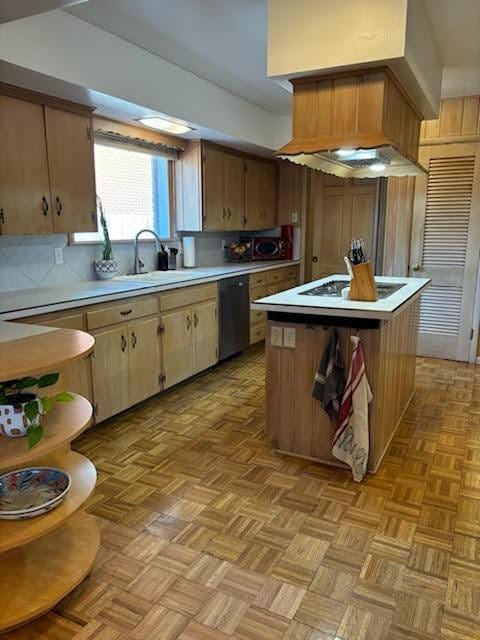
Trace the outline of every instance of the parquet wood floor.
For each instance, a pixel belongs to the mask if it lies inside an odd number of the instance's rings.
[[[76,442],[76,448],[90,457],[99,469],[99,482],[88,507],[102,529],[102,548],[91,576],[52,613],[25,628],[4,636],[9,640],[344,640],[480,640],[480,367],[428,359],[418,361],[417,391],[378,474],[356,485],[347,472],[276,455],[264,432],[264,360],[259,350],[229,363],[87,434]]]

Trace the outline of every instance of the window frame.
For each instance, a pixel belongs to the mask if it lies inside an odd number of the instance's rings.
[[[168,185],[169,207],[169,221],[170,237],[160,237],[161,242],[170,242],[178,240],[177,227],[176,204],[175,189],[176,185],[175,178],[176,173],[175,168],[175,164],[176,160],[172,158],[167,158],[168,164]],[[74,237],[82,232],[72,232],[67,234],[67,244],[70,246],[82,246],[103,245],[103,240],[100,236],[98,240],[79,240]],[[111,245],[133,244],[134,238],[130,239],[111,239]],[[153,237],[149,236],[148,237],[140,238],[138,242],[147,243],[152,243],[156,241]],[[133,147],[136,145],[128,144],[124,148]],[[99,224],[96,233],[101,233]]]

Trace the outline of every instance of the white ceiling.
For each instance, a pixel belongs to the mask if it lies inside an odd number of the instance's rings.
[[[92,0],[67,11],[232,93],[276,114],[290,115],[291,98],[289,93],[266,75],[267,27],[267,0]],[[471,70],[478,66],[480,74],[480,0],[424,0],[444,65],[450,67],[467,67]],[[446,93],[451,95],[454,82],[450,71]]]
[[[288,91],[266,76],[267,36],[267,0],[92,0],[85,4],[68,10],[73,14],[202,78],[273,113],[289,116],[291,108],[291,97]]]

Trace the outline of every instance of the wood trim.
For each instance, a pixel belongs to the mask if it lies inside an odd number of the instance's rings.
[[[93,121],[93,125],[94,131],[99,131],[107,133],[111,133],[130,138],[143,140],[149,143],[154,144],[163,145],[181,151],[185,150],[187,145],[187,141],[181,138],[161,133],[148,128],[137,125],[122,122],[99,116],[94,116]]]
[[[302,84],[308,84],[314,82],[325,81],[342,78],[365,75],[371,73],[385,73],[392,81],[415,112],[422,121],[423,115],[415,104],[412,99],[403,86],[399,78],[389,66],[377,66],[371,67],[369,66],[337,72],[332,72],[324,74],[318,74],[314,76],[304,76],[288,79],[294,86]]]
[[[2,82],[0,82],[0,94],[27,101],[83,115],[90,115],[95,111],[95,107],[84,105],[60,98],[21,87]]]
[[[303,153],[309,154],[319,152],[325,152],[326,149],[335,150],[352,143],[352,134],[342,136],[326,136],[311,138],[295,139],[284,146],[276,153],[280,156],[286,154],[291,155],[295,155]],[[392,140],[384,134],[380,133],[373,134],[355,134],[355,140],[357,144],[363,148],[377,148],[383,146],[394,146]]]
[[[422,138],[420,141],[420,146],[440,145],[445,144],[465,143],[476,142],[480,142],[480,134],[475,134],[473,135],[463,135],[447,137],[429,138]]]
[[[278,162],[276,158],[271,158],[260,156],[216,143],[202,139],[201,140],[193,141],[191,142],[199,142],[202,146],[202,150],[208,147],[209,148],[218,150],[233,155],[257,161],[264,162],[268,164],[273,164],[277,165]]]

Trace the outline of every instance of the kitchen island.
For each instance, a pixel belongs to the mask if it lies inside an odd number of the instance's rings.
[[[340,290],[349,284],[347,276],[333,275],[253,302],[252,309],[266,311],[268,315],[266,350],[267,417],[266,430],[275,442],[279,452],[333,465],[342,466],[331,453],[335,422],[331,421],[319,403],[311,394],[313,380],[333,327],[337,328],[347,376],[351,355],[350,335],[358,333],[362,341],[367,375],[374,396],[369,408],[370,449],[368,463],[368,472],[376,473],[398,425],[410,402],[415,387],[415,367],[420,295],[430,282],[427,278],[375,277],[380,298],[375,302],[364,302],[341,299]]]

